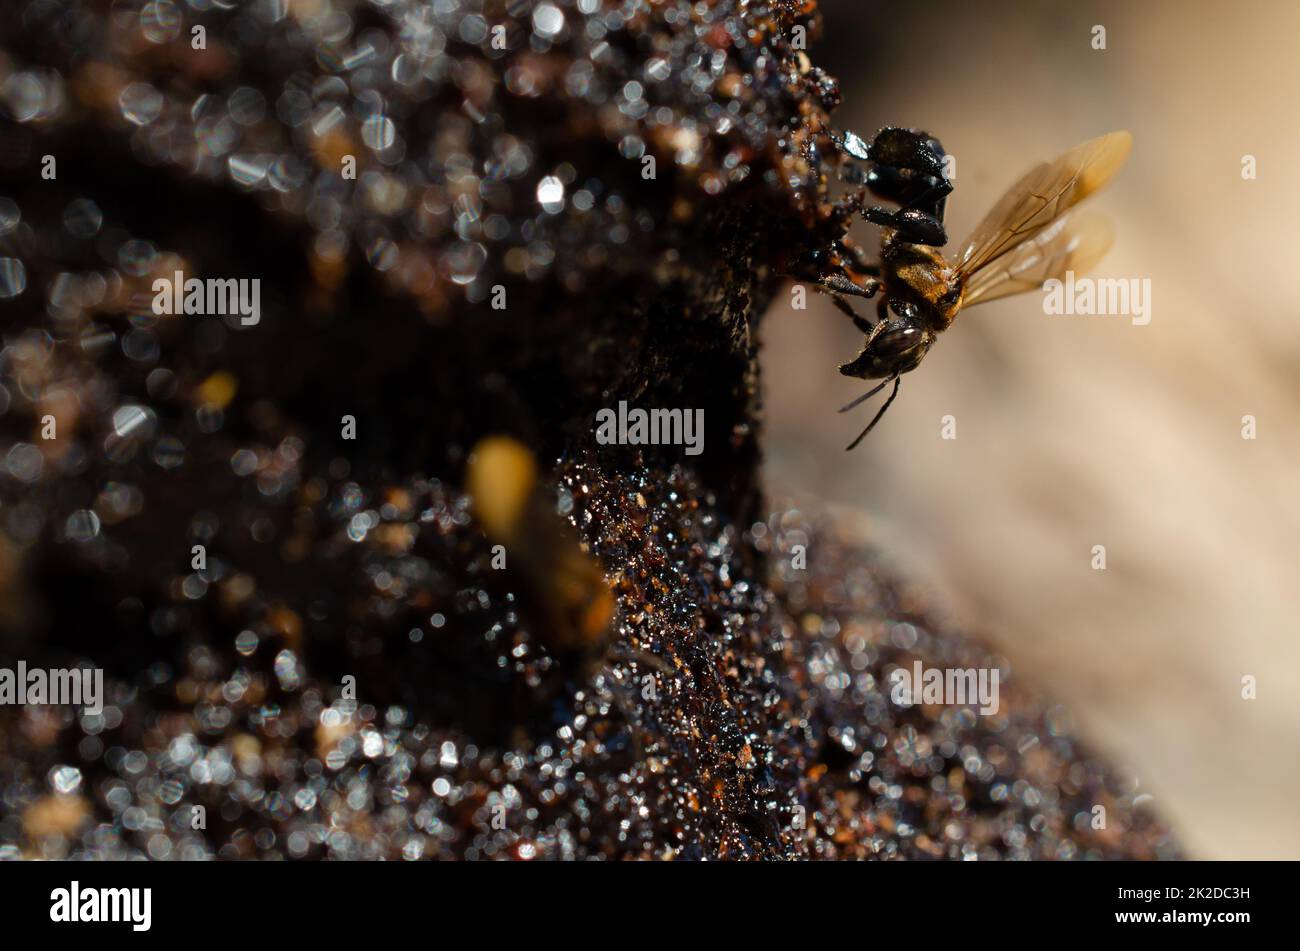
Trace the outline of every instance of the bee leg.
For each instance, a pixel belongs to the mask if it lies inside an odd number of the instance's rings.
[[[818,278],[814,287],[830,297],[835,306],[849,317],[860,331],[867,334],[872,332],[873,326],[870,322],[858,315],[844,298],[848,296],[866,299],[873,299],[883,286],[883,282],[873,276],[867,276],[862,284],[857,283],[843,273],[827,273]]]
[[[939,246],[946,245],[947,236],[942,224],[947,196],[954,189],[947,177],[944,151],[937,139],[919,130],[888,127],[880,130],[868,151],[868,156],[875,164],[867,178],[867,186],[876,197],[898,204],[901,209],[895,213],[880,207],[872,207],[862,211],[863,217],[872,223],[896,229],[911,243]]]
[[[953,187],[947,176],[946,154],[938,140],[924,131],[886,127],[879,132],[868,151],[870,159],[874,164],[867,178],[867,187],[878,197],[897,204],[904,209],[921,209],[941,221],[946,197]]]
[[[840,296],[833,293],[828,294],[834,305],[850,318],[858,330],[870,336],[876,328],[869,321],[857,314],[845,300]]]
[[[889,307],[889,298],[885,296],[881,296],[877,301],[876,305],[877,313],[877,324],[881,326],[889,319],[888,309]]]
[[[841,242],[836,245],[837,250],[844,256],[852,260],[852,269],[864,275],[879,278],[881,273],[880,266],[868,258],[866,252],[854,243],[848,242]]]
[[[876,166],[869,177],[868,186],[876,197],[898,204],[902,209],[915,209],[923,211],[939,220],[943,219],[947,196],[953,191],[953,184],[945,178],[921,175],[906,178],[901,170],[885,166]]]
[[[884,127],[877,134],[867,151],[867,158],[874,163],[899,169],[905,169],[941,180],[946,180],[944,161],[945,153],[940,142],[936,138],[921,130],[896,127]]]
[[[846,447],[846,451],[852,451],[861,441],[875,426],[883,416],[897,396],[901,382],[900,376],[893,377],[894,387],[890,395],[868,425],[856,439]]]
[[[873,298],[884,284],[877,278],[868,277],[863,285],[858,284],[842,273],[824,274],[819,282],[821,286],[833,292],[841,294],[869,299]]]
[[[908,208],[893,212],[877,205],[866,210],[862,215],[866,220],[874,224],[895,229],[908,243],[939,247],[946,245],[948,238],[942,223],[933,215],[916,208]]]

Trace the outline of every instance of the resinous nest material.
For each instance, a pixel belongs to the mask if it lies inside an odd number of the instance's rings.
[[[109,695],[98,717],[62,708],[0,708],[0,856],[204,858],[1161,857],[1179,854],[1135,787],[1078,746],[1064,712],[1033,697],[1003,660],[938,627],[916,595],[885,577],[860,538],[759,491],[755,321],[794,260],[834,252],[846,229],[827,201],[841,156],[828,132],[838,90],[793,41],[821,30],[814,3],[255,1],[227,11],[210,2],[95,3],[19,0],[0,11],[0,654],[50,666],[90,663],[106,668]],[[494,432],[509,435],[536,459],[540,503],[570,527],[553,541],[535,526],[501,568],[463,484],[470,450]],[[547,630],[549,588],[523,572],[549,544],[569,545],[599,567],[614,596],[608,636],[577,650]],[[672,447],[596,447],[594,413],[619,403],[705,409],[705,453],[687,461]],[[887,676],[919,658],[928,666],[999,667],[1004,675],[999,713],[893,703]],[[152,279],[175,273],[262,280],[261,321],[153,314]]]

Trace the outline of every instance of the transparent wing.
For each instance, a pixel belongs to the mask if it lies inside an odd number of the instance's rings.
[[[1122,167],[1131,149],[1133,136],[1126,131],[1117,131],[1082,143],[1053,161],[1041,163],[1029,172],[1006,193],[975,229],[958,258],[957,271],[962,277],[972,275],[1020,244],[1033,238],[1085,198],[1104,187]]]
[[[963,302],[964,307],[1040,288],[1049,279],[1062,279],[1068,270],[1080,275],[1096,265],[1113,244],[1115,235],[1114,224],[1105,216],[1093,214],[1076,214],[1063,217],[1027,241],[1023,241],[994,265],[979,270],[967,280]]]

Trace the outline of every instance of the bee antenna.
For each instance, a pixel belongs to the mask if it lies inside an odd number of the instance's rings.
[[[894,385],[893,390],[888,398],[866,428],[859,435],[845,450],[849,451],[856,447],[861,441],[875,426],[883,416],[897,396],[901,382],[900,377],[896,376],[893,379]],[[876,392],[889,381],[886,381],[871,392]]]
[[[866,393],[856,398],[838,410],[838,412],[843,413],[850,410],[876,394],[888,384],[891,380],[887,379]]]

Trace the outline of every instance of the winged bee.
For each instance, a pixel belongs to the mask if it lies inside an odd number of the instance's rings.
[[[1123,165],[1133,145],[1130,133],[1119,130],[1082,143],[1052,161],[1039,163],[1010,188],[977,226],[954,260],[937,250],[948,241],[942,225],[944,204],[953,187],[945,175],[942,146],[923,131],[890,127],[880,131],[870,147],[851,134],[838,143],[849,155],[875,163],[864,184],[878,197],[900,204],[899,211],[861,207],[862,192],[851,200],[866,219],[882,226],[880,265],[843,264],[821,273],[817,281],[867,336],[859,356],[839,368],[844,375],[883,382],[839,410],[848,411],[893,382],[893,391],[865,429],[847,448],[851,450],[875,427],[898,394],[901,375],[916,368],[937,338],[965,307],[1040,288],[1047,280],[1094,267],[1113,243],[1113,226],[1100,216],[1068,214],[1071,208],[1109,183]],[[844,297],[872,298],[880,292],[874,324],[855,314]]]

